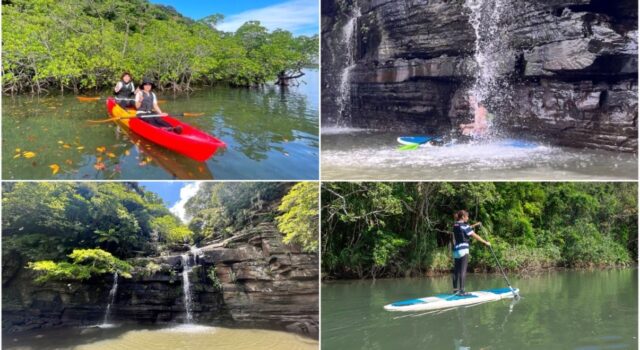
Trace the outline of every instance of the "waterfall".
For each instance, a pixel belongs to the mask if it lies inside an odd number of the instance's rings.
[[[339,95],[337,101],[339,114],[337,119],[339,124],[344,126],[346,119],[350,117],[349,106],[351,102],[351,90],[350,83],[352,70],[356,67],[355,60],[355,49],[357,42],[357,33],[358,19],[361,15],[360,8],[354,3],[354,8],[348,20],[342,29],[342,34],[341,41],[344,46],[346,58],[345,61],[345,65],[340,74],[340,83],[338,87],[338,93]]]
[[[112,305],[114,304],[118,286],[118,274],[116,271],[114,274],[114,281],[111,289],[109,293],[109,303],[108,303],[103,322],[103,325],[108,325],[109,318]]]
[[[191,287],[189,279],[189,274],[192,270],[189,261],[189,254],[181,254],[183,269],[182,275],[183,281],[183,285],[184,303],[186,314],[185,323],[189,324],[193,322],[192,307],[192,302]]]
[[[203,254],[200,248],[198,248],[195,246],[190,246],[190,251],[193,256],[194,264],[196,264],[198,263],[198,259],[203,256]]]
[[[505,27],[503,22],[507,15],[513,12],[509,10],[511,5],[509,0],[465,0],[464,6],[470,10],[469,22],[473,28],[476,36],[474,59],[477,66],[473,85],[470,90],[470,94],[474,95],[479,102],[485,105],[491,104],[495,107],[507,101],[509,94],[504,92],[510,87],[502,78],[507,72],[511,71],[515,63],[515,52],[510,48],[509,28]]]

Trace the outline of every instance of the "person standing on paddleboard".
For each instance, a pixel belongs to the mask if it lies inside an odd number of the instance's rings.
[[[121,107],[126,108],[132,107],[135,105],[134,98],[135,94],[139,91],[135,86],[132,80],[130,73],[124,72],[121,77],[121,79],[116,85],[114,89],[116,100]]]
[[[178,134],[182,134],[182,127],[178,126],[174,128],[171,124],[167,122],[160,116],[152,117],[145,117],[145,115],[158,115],[163,114],[162,110],[159,107],[157,98],[155,94],[152,90],[156,85],[149,79],[145,78],[141,85],[141,90],[138,91],[135,98],[135,106],[137,110],[137,116],[144,121],[155,126],[172,131]]]
[[[466,272],[469,256],[469,250],[470,236],[490,247],[490,242],[487,241],[474,232],[474,228],[481,225],[481,221],[470,226],[468,223],[469,216],[467,211],[461,210],[454,214],[455,221],[453,229],[453,254],[454,260],[453,283],[453,294],[463,296],[470,295],[464,291],[464,285],[466,277]]]

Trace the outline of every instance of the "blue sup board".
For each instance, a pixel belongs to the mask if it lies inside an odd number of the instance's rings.
[[[418,145],[427,143],[428,142],[433,139],[433,137],[427,136],[402,136],[397,138],[397,141],[401,144],[405,145],[409,145],[418,144]]]
[[[462,296],[451,294],[439,294],[435,296],[416,299],[411,299],[392,303],[384,306],[384,309],[388,311],[423,311],[443,309],[480,303],[505,299],[514,298],[514,291],[516,295],[520,289],[514,288],[513,291],[509,288],[500,288],[471,292],[467,296]]]

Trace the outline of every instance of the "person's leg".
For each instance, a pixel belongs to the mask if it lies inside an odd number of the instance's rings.
[[[461,259],[458,259],[454,258],[454,262],[453,279],[453,286],[454,294],[458,289],[459,291],[458,284],[459,280],[460,282],[460,275]]]
[[[171,128],[172,126],[171,124],[165,121],[164,120],[163,118],[159,117],[153,117],[149,118],[143,118],[144,121],[157,127],[166,128]]]
[[[466,273],[468,262],[469,254],[464,255],[466,256],[456,260],[460,260],[460,274],[459,281],[460,279],[459,286],[459,290],[463,293],[465,288],[464,286],[466,277]]]

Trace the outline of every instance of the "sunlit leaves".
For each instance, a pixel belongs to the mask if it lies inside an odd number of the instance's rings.
[[[285,234],[284,243],[296,243],[301,245],[305,251],[312,251],[314,252],[318,250],[318,199],[319,201],[318,184],[311,182],[302,182],[295,185],[283,199],[278,209],[284,213],[276,218],[279,230]]]
[[[249,85],[265,83],[284,70],[295,70],[308,65],[317,64],[318,37],[293,37],[289,32],[278,30],[270,33],[259,22],[249,21],[233,33],[224,33],[213,28],[220,17],[215,15],[197,22],[181,17],[168,8],[148,4],[145,0],[97,2],[87,8],[81,0],[48,1],[35,0],[31,1],[14,1],[3,3],[3,70],[4,85],[8,91],[38,91],[42,88],[52,89],[77,90],[99,87],[112,87],[122,71],[130,71],[138,81],[145,75],[155,79],[161,87],[181,89],[193,84],[222,81],[237,85]],[[150,10],[140,12],[142,6]]]

